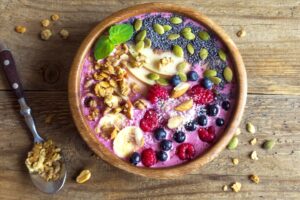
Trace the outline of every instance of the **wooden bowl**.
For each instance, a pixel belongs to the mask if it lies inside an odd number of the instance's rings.
[[[196,10],[172,4],[156,3],[147,3],[124,9],[113,14],[103,20],[89,33],[82,43],[74,59],[69,78],[69,101],[72,115],[79,132],[84,140],[93,151],[104,160],[112,165],[128,172],[151,178],[167,178],[174,177],[186,174],[198,169],[216,157],[226,146],[232,137],[241,120],[246,101],[247,87],[247,79],[244,64],[241,56],[237,48],[234,43],[224,31],[220,27],[207,17]],[[201,23],[208,29],[217,35],[224,44],[232,60],[232,66],[237,82],[236,103],[234,106],[230,121],[222,134],[216,142],[203,154],[195,159],[183,164],[166,168],[152,168],[138,167],[134,166],[129,163],[122,160],[115,155],[101,143],[100,143],[87,123],[81,111],[80,98],[80,79],[84,58],[96,40],[107,28],[116,23],[125,19],[148,12],[171,12],[181,14]]]

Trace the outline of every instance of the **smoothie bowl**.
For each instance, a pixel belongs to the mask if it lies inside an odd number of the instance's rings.
[[[82,137],[91,149],[104,160],[121,169],[144,176],[158,178],[165,178],[177,176],[189,173],[210,161],[227,145],[240,121],[246,101],[246,75],[242,59],[235,45],[222,29],[205,16],[194,10],[168,4],[156,3],[150,3],[136,6],[122,10],[105,19],[93,29],[83,42],[74,60],[69,79],[69,98],[72,114],[76,125]]]

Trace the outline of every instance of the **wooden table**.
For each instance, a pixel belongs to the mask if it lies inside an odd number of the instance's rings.
[[[193,7],[204,13],[220,24],[238,45],[246,65],[249,82],[249,90],[247,106],[241,126],[240,145],[236,151],[224,150],[219,157],[195,173],[173,180],[152,180],[129,174],[113,167],[101,160],[96,158],[81,139],[72,121],[67,100],[67,83],[68,73],[74,54],[82,40],[92,27],[105,17],[122,8],[147,1],[135,1],[116,0],[104,1],[88,0],[56,1],[2,0],[0,6],[0,39],[4,40],[14,53],[20,75],[23,82],[27,97],[36,119],[38,129],[43,136],[54,139],[63,149],[66,156],[69,175],[65,187],[58,194],[51,196],[39,192],[31,183],[24,164],[27,151],[32,147],[32,138],[19,114],[19,107],[2,74],[0,80],[0,199],[102,199],[254,199],[300,199],[300,48],[300,0],[254,0],[250,1],[234,0],[216,0],[202,1],[188,0],[182,1],[174,0],[169,2]],[[52,28],[56,34],[48,41],[41,41],[38,36],[41,29],[40,21],[54,13],[60,14],[61,18]],[[73,180],[82,168],[91,168],[92,178],[88,183],[80,185]],[[236,181],[242,182],[242,190],[238,193],[222,191],[222,186]],[[277,144],[273,150],[265,151],[260,146],[265,139],[277,139]],[[253,135],[245,131],[244,124],[249,121],[257,126],[257,133]],[[69,30],[71,35],[68,41],[62,40],[57,33],[62,28]],[[14,32],[14,26],[20,24],[27,26],[27,32],[22,35]],[[261,182],[257,185],[251,182],[247,177],[253,173],[259,175]],[[249,160],[249,154],[253,149],[258,152],[259,161]],[[243,38],[237,38],[236,33],[243,26],[248,34]],[[230,160],[234,157],[238,157],[241,163],[235,167]],[[249,140],[254,137],[258,138],[258,144],[254,146],[249,145]]]

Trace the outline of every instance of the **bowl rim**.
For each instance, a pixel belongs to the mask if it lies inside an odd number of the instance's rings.
[[[197,10],[173,4],[163,3],[145,3],[126,8],[116,12],[105,18],[92,29],[81,44],[77,52],[73,61],[69,76],[68,85],[68,97],[72,116],[76,126],[82,138],[93,151],[105,161],[116,167],[126,171],[132,173],[147,177],[156,178],[170,178],[188,174],[214,159],[226,146],[232,137],[241,120],[246,102],[247,92],[247,79],[245,67],[241,56],[236,46],[232,40],[221,27]],[[203,154],[192,160],[182,164],[165,168],[156,168],[136,167],[118,157],[101,143],[98,140],[88,125],[81,111],[80,96],[80,73],[82,70],[84,58],[96,40],[107,28],[116,23],[125,19],[149,12],[170,12],[189,17],[205,26],[209,30],[215,33],[223,43],[229,53],[232,60],[232,67],[237,80],[236,99],[235,106],[230,117],[230,121],[222,134],[214,144]]]

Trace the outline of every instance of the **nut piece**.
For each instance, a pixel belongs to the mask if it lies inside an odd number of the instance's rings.
[[[142,110],[146,109],[148,104],[148,102],[144,99],[138,99],[138,100],[134,102],[134,105],[137,109]]]
[[[41,21],[41,25],[44,27],[48,27],[50,25],[50,21],[47,19],[45,19]]]
[[[51,20],[54,21],[60,20],[58,19],[60,18],[59,15],[55,14],[54,14],[51,16]]]
[[[239,160],[236,158],[234,158],[233,157],[232,162],[234,165],[238,165],[239,164]]]
[[[249,141],[249,142],[251,145],[255,145],[257,142],[257,138],[254,138]]]
[[[225,184],[222,188],[222,189],[224,192],[228,191],[228,186],[226,185]]]
[[[161,59],[160,59],[158,63],[158,69],[161,69],[169,64],[173,63],[174,61],[172,57],[165,57]]]
[[[231,187],[234,192],[239,192],[240,191],[242,186],[240,182],[235,182],[234,185],[233,183]]]
[[[186,93],[190,86],[189,83],[183,82],[180,83],[175,87],[174,88],[172,91],[171,96],[173,98],[177,98],[181,96]]]
[[[58,33],[61,35],[62,39],[67,39],[69,36],[69,31],[65,29],[63,29]]]
[[[248,122],[246,125],[246,130],[250,133],[254,134],[256,132],[256,128],[255,127],[252,123]]]
[[[42,30],[40,34],[41,39],[47,41],[45,40],[49,40],[52,35],[52,33],[50,29],[44,29],[46,30]]]
[[[179,111],[183,112],[188,110],[192,108],[193,106],[193,100],[191,99],[189,100],[187,100],[183,102],[179,105],[174,108],[176,109],[174,110]]]
[[[256,175],[250,175],[249,178],[251,181],[257,184],[260,182],[260,178]]]
[[[120,89],[121,94],[125,96],[128,96],[130,92],[131,91],[129,86],[127,82],[123,79],[123,81],[122,79],[119,83]]]
[[[182,123],[184,118],[181,116],[176,116],[169,118],[169,119],[167,124],[168,128],[173,129],[179,127]]]
[[[140,86],[136,83],[133,83],[130,85],[132,92],[136,94],[141,92],[141,90]]]
[[[133,106],[131,102],[129,101],[127,101],[124,106],[123,109],[123,111],[126,117],[130,118],[128,119],[133,119]]]
[[[16,25],[15,30],[17,33],[21,33],[21,34],[25,33],[27,29],[26,28],[25,26],[19,26],[21,25],[17,26]]]
[[[250,155],[251,159],[254,160],[258,160],[257,152],[255,151],[253,151]]]
[[[91,174],[90,170],[83,170],[76,178],[76,182],[81,184],[82,183],[86,182],[87,181],[91,178]]]

